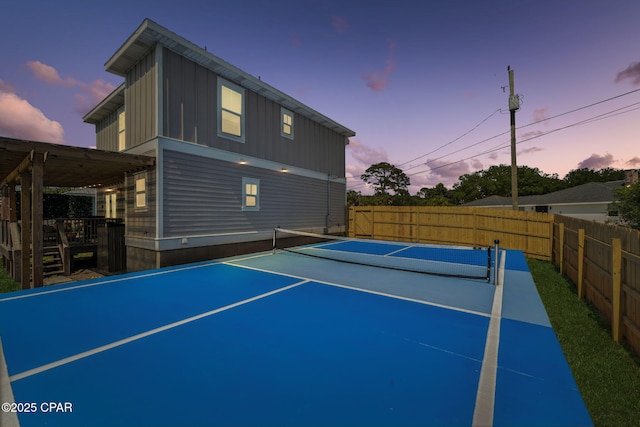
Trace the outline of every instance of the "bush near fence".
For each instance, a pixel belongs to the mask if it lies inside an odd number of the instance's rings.
[[[627,228],[588,221],[560,215],[484,208],[457,207],[390,206],[359,206],[348,208],[348,233],[350,237],[453,245],[488,246],[498,239],[501,247],[507,249],[522,250],[527,257],[551,261],[573,282],[580,298],[584,298],[596,308],[611,325],[613,340],[626,342],[640,355],[640,232]]]

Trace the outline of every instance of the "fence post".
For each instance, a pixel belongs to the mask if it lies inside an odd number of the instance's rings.
[[[581,228],[578,231],[578,279],[577,277],[578,282],[577,285],[579,298],[582,299],[584,294],[583,287],[584,263],[584,250],[585,234],[585,230]]]
[[[612,318],[612,337],[615,342],[620,342],[622,334],[622,303],[621,280],[621,269],[622,259],[621,240],[615,237],[612,241],[612,283],[613,287],[612,300],[613,311]]]
[[[559,223],[559,264],[560,274],[563,275],[564,271],[564,223]]]

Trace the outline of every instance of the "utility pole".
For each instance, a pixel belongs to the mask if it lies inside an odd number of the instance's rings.
[[[515,115],[516,111],[520,108],[518,95],[514,93],[514,72],[508,65],[509,86],[510,90],[509,101],[511,135],[511,181],[512,203],[512,210],[518,210],[518,191],[517,172],[516,149],[516,138]]]

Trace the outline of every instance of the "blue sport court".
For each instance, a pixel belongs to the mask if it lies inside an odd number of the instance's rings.
[[[397,426],[589,426],[593,425],[542,304],[521,251],[490,251],[385,242],[345,241],[317,243],[300,249],[306,255],[281,250],[0,295],[0,370],[3,426]],[[340,262],[316,256],[329,251],[375,257],[384,265],[392,257],[403,268],[424,262],[434,267],[436,275],[363,265],[361,261]],[[447,277],[448,273],[470,276],[487,268],[492,271],[488,278]],[[476,271],[468,268],[477,259]]]

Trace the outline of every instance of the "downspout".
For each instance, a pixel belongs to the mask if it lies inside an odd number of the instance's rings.
[[[330,185],[331,175],[332,174],[328,173],[327,178],[327,211],[325,219],[325,233],[328,234],[329,232],[330,217],[331,207],[330,201],[331,199]]]

